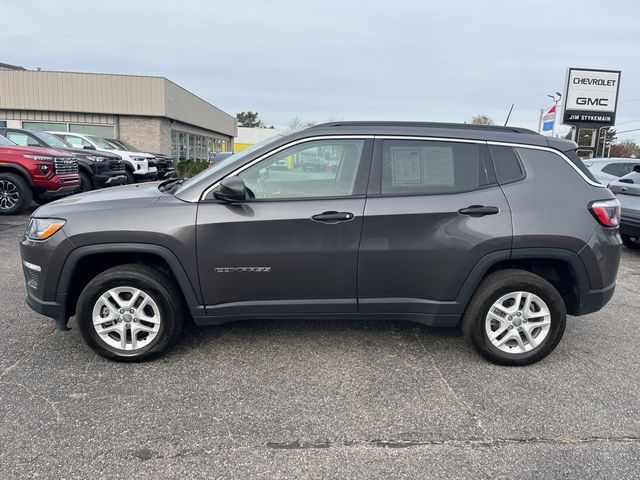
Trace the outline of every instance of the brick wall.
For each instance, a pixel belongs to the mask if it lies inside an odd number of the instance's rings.
[[[169,149],[166,148],[166,142],[161,142],[161,124],[163,119],[155,117],[120,116],[118,120],[118,125],[119,137],[126,142],[131,144],[142,151],[154,153],[170,153],[170,133],[169,136]]]

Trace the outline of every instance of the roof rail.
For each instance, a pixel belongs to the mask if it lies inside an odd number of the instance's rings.
[[[308,128],[317,128],[346,127],[350,126],[357,127],[385,127],[383,126],[391,127],[395,126],[402,127],[443,128],[481,130],[495,131],[538,135],[538,133],[529,129],[517,127],[492,125],[449,123],[429,122],[407,121],[338,121],[334,122],[329,122],[315,125]]]

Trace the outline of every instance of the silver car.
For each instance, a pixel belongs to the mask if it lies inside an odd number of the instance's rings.
[[[640,159],[636,158],[594,158],[584,160],[584,163],[600,183],[606,185],[632,172],[635,166],[640,164]]]
[[[632,172],[613,182],[609,186],[610,190],[617,196],[622,208],[620,226],[620,233],[623,241],[626,246],[632,249],[640,249],[640,165],[635,165]]]

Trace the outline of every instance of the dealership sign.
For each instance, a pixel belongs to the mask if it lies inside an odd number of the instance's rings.
[[[611,125],[615,124],[615,120],[621,71],[568,68],[564,98],[563,123],[571,125],[580,124],[588,124]]]

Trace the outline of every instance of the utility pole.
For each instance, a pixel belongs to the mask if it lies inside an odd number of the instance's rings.
[[[544,110],[544,108],[541,108],[540,110],[538,126],[538,133],[540,134],[541,132],[543,120]]]

